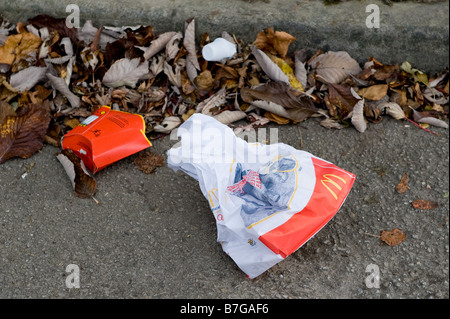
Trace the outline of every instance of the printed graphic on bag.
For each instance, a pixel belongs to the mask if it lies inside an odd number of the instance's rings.
[[[236,167],[234,182],[235,184],[226,188],[233,194],[241,198],[244,202],[241,207],[241,216],[246,227],[249,227],[256,223],[269,217],[273,214],[289,208],[290,203],[296,190],[298,173],[301,169],[298,164],[297,160],[292,156],[279,156],[273,161],[268,162],[257,171],[251,170],[243,170],[242,163],[238,163]]]

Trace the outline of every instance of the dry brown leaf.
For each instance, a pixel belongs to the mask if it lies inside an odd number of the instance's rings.
[[[438,203],[433,201],[425,200],[415,200],[412,202],[412,206],[417,209],[424,210],[429,210],[434,209],[438,207]]]
[[[277,115],[277,114],[270,112],[265,112],[264,116],[273,122],[283,125],[288,124],[291,122],[290,120],[284,117],[280,116]]]
[[[390,231],[384,230],[381,232],[380,239],[384,242],[390,246],[394,246],[399,244],[405,240],[406,236],[404,232],[396,228]]]
[[[359,132],[364,133],[367,128],[367,124],[364,115],[364,99],[356,103],[353,109],[352,114],[351,121],[353,125]]]
[[[382,84],[377,84],[379,85],[374,85],[369,87],[360,89],[358,93],[360,96],[370,100],[376,100],[376,101],[380,100],[384,97],[385,97],[388,91],[389,87],[386,83],[386,85]]]
[[[166,46],[172,39],[176,34],[177,36],[177,32],[171,31],[173,32],[166,32],[160,35],[155,39],[151,42],[151,44],[146,50],[144,54],[144,58],[148,60],[149,59],[162,50],[166,48]]]
[[[338,109],[341,120],[347,117],[353,109],[356,103],[360,100],[352,94],[351,87],[347,85],[341,84],[334,84],[328,83],[329,95],[329,99],[324,101],[327,103],[328,101],[330,105],[327,104],[328,109],[329,107],[331,117],[335,114]]]
[[[413,112],[413,116],[415,121],[417,122],[424,123],[439,127],[448,129],[448,124],[444,121],[439,119],[432,116],[430,116],[429,112],[419,112],[414,109],[415,108],[410,107]]]
[[[24,91],[32,89],[38,82],[45,79],[46,75],[47,67],[36,67],[32,66],[13,74],[10,79],[10,83],[12,87],[20,92],[24,92]]]
[[[143,151],[138,154],[137,157],[135,157],[133,161],[137,168],[147,174],[154,172],[157,167],[162,167],[164,164],[164,158],[160,155],[151,153],[150,151]]]
[[[41,104],[29,104],[18,108],[14,114],[10,113],[0,113],[0,164],[13,157],[28,158],[37,151],[42,148],[45,135],[50,121],[50,117],[48,103]],[[3,104],[2,108],[6,107]]]
[[[131,59],[124,58],[115,62],[110,68],[104,75],[102,82],[107,86],[114,88],[121,86],[129,86],[133,88],[137,85],[136,84],[140,78],[149,73],[148,60],[141,63],[139,58]]]
[[[408,177],[407,173],[404,173],[402,177],[400,182],[399,183],[396,187],[395,189],[397,193],[401,194],[406,192],[409,187],[408,185],[409,181],[409,177]]]
[[[302,95],[304,96],[296,97],[296,91],[287,84],[283,82],[269,82],[253,89],[247,88],[242,88],[240,92],[242,99],[246,102],[270,112],[274,113],[280,116],[299,122],[304,120],[317,112],[317,110],[309,97]]]
[[[36,53],[39,48],[41,43],[41,38],[31,33],[25,31],[21,33],[14,35],[9,36],[6,40],[3,46],[0,47],[0,64],[3,64],[11,66],[26,57],[32,52],[36,51]],[[13,73],[18,70],[13,69]]]
[[[211,72],[208,70],[206,70],[202,72],[195,78],[194,83],[199,91],[201,91],[204,93],[206,93],[212,90],[214,85],[214,77],[213,79]]]
[[[85,166],[82,160],[74,154],[72,150],[66,149],[55,154],[57,158],[64,168],[72,184],[75,193],[77,197],[84,198],[92,198],[96,191],[97,185],[95,179],[91,175]]]
[[[246,118],[246,113],[242,111],[234,111],[226,110],[214,116],[214,118],[223,124],[227,125],[233,123],[242,119]]]
[[[193,18],[185,21],[185,33],[183,41],[183,44],[188,53],[186,59],[186,69],[189,79],[193,82],[197,75],[200,70],[200,66],[198,61],[195,40],[195,19]]]
[[[274,31],[274,28],[267,28],[265,31],[263,30],[259,32],[255,41],[254,44],[258,49],[269,52],[273,54],[281,56],[283,58],[285,57],[288,51],[289,45],[297,39],[295,37],[283,31]]]

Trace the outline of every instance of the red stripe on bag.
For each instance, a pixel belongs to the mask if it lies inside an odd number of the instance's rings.
[[[281,255],[284,259],[299,248],[305,243],[330,221],[340,208],[347,196],[355,181],[355,175],[339,168],[331,163],[320,160],[316,158],[311,158],[315,169],[316,181],[314,192],[305,208],[301,211],[293,215],[287,222],[259,237],[260,241],[263,243],[275,253]]]

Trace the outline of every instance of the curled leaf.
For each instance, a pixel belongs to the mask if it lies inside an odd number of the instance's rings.
[[[270,52],[273,54],[279,54],[283,59],[286,55],[290,44],[296,40],[296,38],[286,32],[282,31],[274,31],[274,28],[267,28],[264,32],[264,30],[258,33],[257,37],[254,44],[257,48]]]
[[[362,133],[367,129],[367,125],[366,121],[364,117],[364,100],[361,100],[357,103],[356,103],[353,109],[351,120],[352,123],[357,130]]]
[[[74,154],[72,150],[68,149],[65,149],[55,155],[64,168],[72,184],[72,186],[76,195],[81,198],[91,198],[95,194],[97,186],[95,179],[91,175],[85,166],[82,160]]]
[[[47,67],[29,67],[25,69],[11,75],[10,83],[12,87],[20,92],[23,92],[32,88],[40,81],[45,79],[46,75]]]
[[[166,32],[160,35],[155,39],[152,41],[150,45],[146,50],[143,55],[145,59],[149,59],[156,54],[162,50],[166,48],[166,46],[177,33],[178,32]]]
[[[81,102],[80,98],[73,93],[72,92],[67,85],[64,79],[60,77],[47,73],[47,77],[50,81],[51,85],[52,84],[53,88],[57,90],[66,97],[71,105],[71,106],[76,108],[81,106]]]
[[[412,206],[417,209],[423,210],[427,210],[434,209],[438,207],[438,203],[433,201],[423,200],[415,200],[412,202]]]
[[[256,59],[258,63],[266,74],[267,74],[268,77],[274,81],[278,81],[283,82],[289,84],[290,82],[288,77],[265,53],[257,48],[258,47],[253,47],[252,52]]]
[[[215,119],[224,124],[227,125],[242,119],[246,118],[246,113],[241,111],[232,111],[226,110],[215,116],[214,117]]]
[[[155,132],[164,133],[166,134],[171,132],[174,129],[181,124],[181,120],[179,117],[175,116],[169,116],[164,119],[160,124],[154,126],[153,129]]]
[[[439,127],[448,129],[448,124],[444,121],[431,116],[429,116],[425,115],[428,113],[424,112],[419,112],[414,109],[410,107],[412,109],[415,122],[424,123]]]
[[[303,95],[299,97],[295,96],[296,91],[292,89],[289,85],[283,82],[270,82],[252,89],[248,88],[242,88],[240,92],[242,99],[246,102],[270,112],[297,122],[300,122],[304,120],[317,112],[317,110],[309,97]]]
[[[397,103],[391,102],[384,102],[386,103],[377,104],[377,108],[381,110],[381,111],[386,110],[387,113],[392,117],[397,120],[404,119],[406,116],[403,110]]]
[[[331,118],[326,118],[320,122],[320,125],[326,128],[331,129],[341,129],[345,128],[345,126],[337,121]]]
[[[407,173],[404,173],[402,177],[400,182],[399,183],[396,187],[395,189],[397,193],[401,194],[406,192],[409,186],[408,185],[409,181],[409,177],[408,177]]]
[[[185,21],[185,33],[183,41],[183,44],[186,49],[188,53],[186,60],[186,69],[189,79],[193,82],[197,75],[200,67],[197,56],[197,52],[195,42],[195,19],[193,18]]]

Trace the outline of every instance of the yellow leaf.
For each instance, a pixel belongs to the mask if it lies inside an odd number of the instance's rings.
[[[269,54],[269,56],[274,63],[281,69],[284,74],[286,74],[289,80],[291,87],[298,90],[304,93],[304,89],[302,85],[297,79],[295,76],[294,70],[282,59],[278,57]]]

